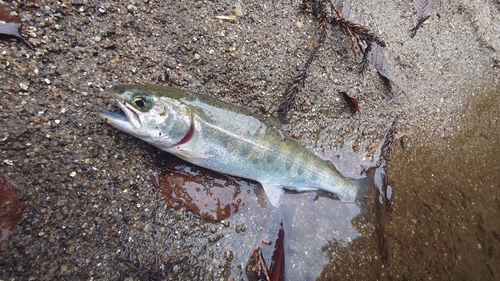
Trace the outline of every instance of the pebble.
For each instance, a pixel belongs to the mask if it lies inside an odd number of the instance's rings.
[[[235,12],[235,15],[238,17],[242,17],[244,15],[241,4],[238,2],[234,5],[235,9],[234,8]]]
[[[25,81],[23,82],[22,82],[19,84],[21,89],[26,91],[26,89],[27,91],[30,83],[31,82]]]
[[[61,273],[65,274],[69,272],[69,269],[68,264],[62,264],[60,267]]]

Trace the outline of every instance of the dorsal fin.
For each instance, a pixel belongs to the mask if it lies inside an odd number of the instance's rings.
[[[275,127],[276,129],[280,129],[281,128],[283,123],[281,119],[277,117],[271,116],[265,116],[263,119],[263,120],[267,125]]]

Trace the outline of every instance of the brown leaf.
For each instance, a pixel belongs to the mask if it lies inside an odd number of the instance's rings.
[[[346,92],[340,92],[344,100],[354,113],[355,111],[360,112],[360,111],[357,99],[355,98],[350,97]]]
[[[21,21],[18,17],[12,16],[10,11],[6,9],[4,5],[2,4],[0,4],[0,21],[10,22],[21,23]]]
[[[3,4],[0,4],[0,36],[14,37],[24,43],[28,47],[33,50],[35,50],[35,48],[29,41],[22,37],[19,32],[21,25],[21,20],[17,17],[11,15],[9,10],[6,9]]]
[[[4,175],[0,175],[0,260],[2,259],[7,249],[9,243],[13,236],[13,231],[15,226],[19,220],[21,218],[24,206],[24,202],[20,200],[23,194],[22,190],[13,182]]]

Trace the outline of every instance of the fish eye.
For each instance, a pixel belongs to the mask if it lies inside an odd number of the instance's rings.
[[[144,97],[135,97],[133,101],[135,105],[139,108],[143,108],[145,106],[145,102],[143,98]]]
[[[136,108],[141,111],[145,111],[149,110],[152,106],[152,99],[150,95],[143,93],[136,93],[138,94],[132,96],[131,99],[131,104]]]

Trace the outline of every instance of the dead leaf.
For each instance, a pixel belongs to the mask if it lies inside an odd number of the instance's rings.
[[[13,237],[14,233],[14,227],[22,216],[24,205],[22,199],[23,192],[17,185],[4,175],[0,175],[0,262],[7,250],[10,241]]]
[[[342,12],[341,13],[344,18],[352,22],[359,24],[366,27],[366,23],[362,15],[361,11],[358,10],[356,2],[353,0],[348,0],[347,2],[346,0],[342,8]]]
[[[417,30],[421,27],[426,20],[430,18],[431,12],[433,8],[434,4],[432,0],[413,0],[413,5],[416,11],[417,17],[418,15],[418,20],[416,26],[410,30],[411,34],[410,37],[413,38],[416,34]]]
[[[203,219],[214,221],[220,221],[228,218],[232,215],[244,212],[249,208],[258,208],[254,193],[250,192],[242,192],[242,190],[255,190],[258,184],[245,180],[241,180],[196,166],[189,166],[189,164],[177,158],[163,154],[159,160],[160,163],[151,176],[154,186],[161,191],[168,205],[176,209],[184,208],[199,217]]]
[[[360,112],[360,111],[357,99],[349,96],[346,92],[340,92],[344,100],[347,104],[351,110],[351,111],[356,112]]]
[[[5,8],[3,4],[0,4],[0,36],[14,37],[24,43],[28,47],[33,50],[35,50],[35,47],[19,33],[21,26],[21,21],[18,17],[12,16],[10,11]]]
[[[420,18],[424,18],[430,16],[431,12],[433,8],[434,4],[432,0],[413,0],[413,5],[417,13],[417,16]]]
[[[374,42],[373,42],[370,50],[367,56],[367,60],[381,75],[385,77],[392,82],[395,82],[395,76],[392,71],[388,62],[383,53],[382,48],[378,43]]]

